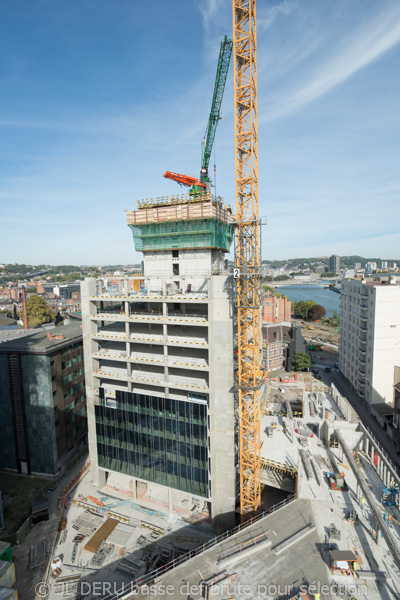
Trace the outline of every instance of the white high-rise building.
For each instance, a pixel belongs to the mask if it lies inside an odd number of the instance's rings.
[[[370,405],[393,402],[394,368],[400,365],[400,283],[393,278],[387,276],[368,280],[342,280],[341,303],[341,326],[339,353],[340,370],[356,390]]]
[[[235,289],[232,275],[225,272],[224,259],[233,238],[233,212],[209,193],[197,197],[191,194],[140,201],[138,210],[127,213],[128,224],[132,231],[136,249],[143,252],[144,271],[142,278],[113,280],[87,279],[82,283],[82,304],[90,454],[92,477],[100,487],[113,494],[117,488],[126,497],[150,507],[229,526],[234,523],[236,492],[234,376],[234,335]]]
[[[383,269],[387,269],[388,267],[388,262],[386,261],[382,261],[381,264],[381,268]]]

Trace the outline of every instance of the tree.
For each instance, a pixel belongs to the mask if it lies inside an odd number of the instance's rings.
[[[268,285],[263,285],[262,288],[265,292],[270,292],[268,293],[274,294],[275,291],[273,287]]]
[[[293,303],[292,307],[293,309],[294,315],[299,317],[303,319],[304,320],[308,318],[308,315],[310,310],[316,303],[312,300],[302,301],[301,299],[301,301]]]
[[[309,309],[308,315],[308,319],[312,321],[315,321],[324,318],[326,314],[326,311],[324,307],[320,305],[316,304]]]
[[[310,356],[307,352],[301,351],[302,352],[297,352],[294,356],[292,366],[293,370],[298,371],[305,371],[311,367],[312,365],[312,361]]]
[[[27,301],[27,308],[29,324],[32,327],[46,323],[52,322],[55,318],[55,316],[48,306],[44,299],[37,295],[31,295]],[[19,316],[23,320],[23,311],[20,311]]]

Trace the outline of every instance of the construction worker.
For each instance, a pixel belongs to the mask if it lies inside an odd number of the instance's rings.
[[[390,514],[387,515],[388,520],[388,524],[390,528],[391,527],[392,515]]]
[[[390,481],[390,487],[394,487],[394,481],[392,478]]]
[[[362,495],[361,497],[360,502],[362,512],[364,511],[365,499]]]
[[[314,595],[314,600],[320,600],[320,593],[316,592]]]

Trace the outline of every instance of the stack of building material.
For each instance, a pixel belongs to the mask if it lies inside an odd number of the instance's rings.
[[[126,547],[132,539],[134,533],[135,527],[121,523],[119,523],[115,530],[111,533],[109,537],[108,542],[119,546]]]
[[[114,519],[108,518],[105,522],[96,532],[87,543],[84,548],[89,552],[96,553],[99,549],[102,543],[105,541],[118,525],[118,521]]]

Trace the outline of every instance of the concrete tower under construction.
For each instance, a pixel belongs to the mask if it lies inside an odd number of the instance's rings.
[[[229,526],[233,523],[236,496],[234,382],[234,337],[233,324],[235,291],[232,276],[226,273],[224,256],[231,246],[234,225],[232,211],[209,192],[202,192],[139,201],[137,210],[127,212],[128,225],[132,230],[136,250],[143,252],[143,274],[140,280],[123,278],[111,287],[102,279],[86,279],[82,284],[82,304],[90,455],[93,479],[106,491],[124,494],[143,505]]]

